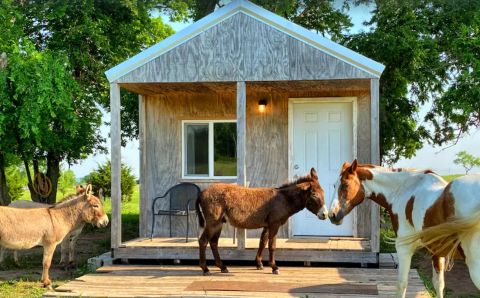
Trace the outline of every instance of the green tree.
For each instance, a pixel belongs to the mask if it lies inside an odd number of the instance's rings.
[[[99,188],[102,188],[104,192],[104,197],[111,197],[111,163],[109,159],[105,163],[97,165],[97,169],[82,179],[92,183],[93,191],[97,192]],[[126,164],[122,163],[121,168],[121,184],[122,202],[126,202],[130,201],[135,187],[137,178],[133,175],[131,167],[127,166]]]
[[[457,158],[454,161],[455,164],[458,164],[465,168],[466,174],[475,166],[480,166],[480,158],[479,158],[467,153],[466,151],[462,151],[456,154]]]
[[[76,177],[73,171],[71,170],[61,170],[60,177],[58,185],[59,185],[58,189],[62,194],[63,198],[67,192],[68,191],[76,185]]]
[[[15,201],[22,197],[22,196],[24,192],[24,186],[26,186],[27,185],[23,183],[23,181],[21,173],[21,167],[18,165],[13,165],[7,168],[6,168],[5,172],[7,179],[7,183],[8,191],[12,201]]]

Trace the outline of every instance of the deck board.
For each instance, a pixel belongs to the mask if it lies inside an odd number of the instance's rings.
[[[393,297],[396,289],[396,278],[397,270],[391,269],[337,268],[302,267],[280,267],[281,275],[272,275],[269,269],[259,270],[249,267],[229,267],[229,274],[221,274],[217,268],[211,267],[212,276],[202,276],[200,268],[193,266],[154,266],[118,265],[100,268],[98,272],[103,274],[88,274],[57,288],[57,292],[50,292],[43,295],[43,297],[103,297],[107,298],[160,297],[307,297],[315,297],[322,298],[326,297],[339,298],[356,297],[360,298],[385,297]],[[379,296],[314,293],[245,292],[239,291],[184,291],[193,281],[252,281],[270,283],[278,283],[333,284],[340,284],[344,283],[370,285],[377,285]],[[429,296],[416,270],[410,270],[407,297],[427,298]]]

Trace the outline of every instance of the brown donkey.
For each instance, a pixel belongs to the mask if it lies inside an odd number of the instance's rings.
[[[199,240],[200,256],[200,265],[205,275],[211,275],[206,265],[206,247],[209,242],[214,255],[216,266],[220,268],[222,273],[228,273],[227,269],[222,263],[218,250],[218,242],[221,232],[223,222],[227,222],[236,228],[247,229],[263,228],[258,252],[256,257],[257,269],[263,269],[262,256],[268,240],[269,252],[269,264],[274,274],[280,274],[275,262],[276,236],[279,228],[294,214],[306,208],[323,220],[327,218],[328,211],[324,201],[324,192],[320,185],[314,167],[309,175],[300,178],[293,182],[287,183],[278,188],[248,188],[227,184],[215,184],[202,191],[196,201],[196,212],[199,218],[199,224],[204,230]],[[204,218],[201,213],[200,206],[203,211]]]
[[[109,221],[107,216],[99,199],[91,194],[91,184],[89,184],[84,193],[69,196],[63,199],[51,207],[24,209],[5,207],[0,207],[0,245],[9,249],[27,249],[37,246],[44,246],[42,283],[47,287],[51,288],[51,282],[49,278],[49,270],[53,254],[56,247],[70,232],[84,222],[91,223],[98,227],[106,227]]]

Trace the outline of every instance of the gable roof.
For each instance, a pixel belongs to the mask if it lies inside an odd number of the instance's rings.
[[[376,77],[380,77],[385,67],[381,64],[375,61],[357,53],[330,40],[312,32],[281,17],[246,0],[236,0],[231,3],[219,9],[184,29],[171,36],[105,72],[109,82],[113,82],[143,65],[162,55],[234,15],[238,13],[243,13],[282,32],[315,48],[351,65]]]

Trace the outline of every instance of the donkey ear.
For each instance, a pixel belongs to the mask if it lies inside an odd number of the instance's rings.
[[[89,183],[86,188],[85,192],[87,200],[88,198],[89,200],[92,193],[92,187],[91,183]]]
[[[352,174],[354,174],[357,170],[358,166],[358,162],[357,159],[355,159],[349,168],[349,172]]]
[[[310,174],[312,178],[318,180],[318,176],[317,173],[313,167],[311,168],[311,172]]]
[[[302,183],[297,186],[299,187],[303,190],[305,191],[311,188],[311,183],[305,182],[306,183]]]
[[[85,191],[84,187],[82,186],[84,185],[77,185],[76,188],[76,193],[79,194]]]

